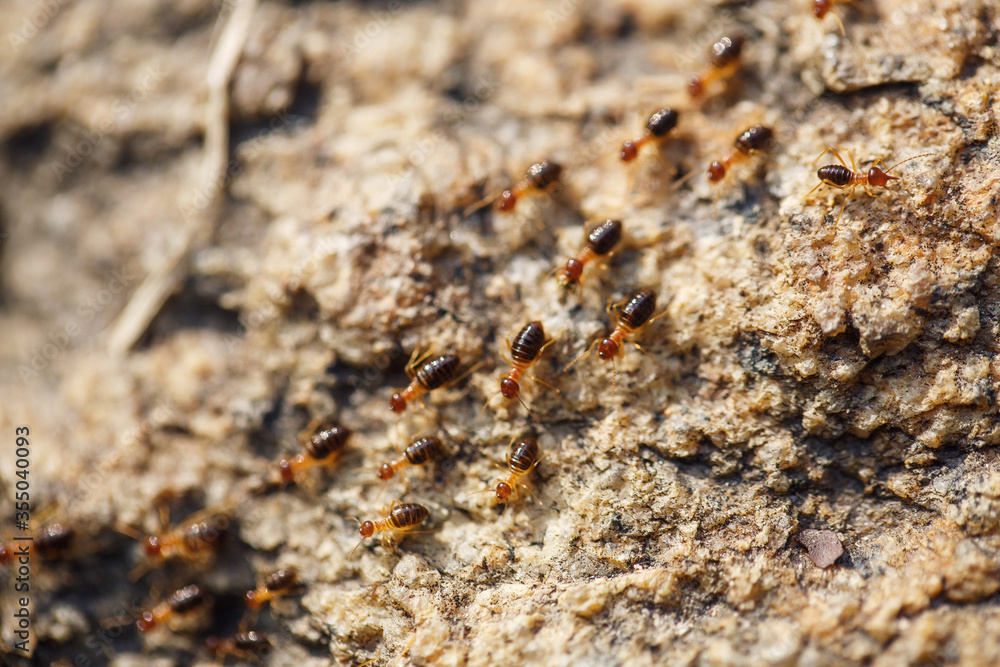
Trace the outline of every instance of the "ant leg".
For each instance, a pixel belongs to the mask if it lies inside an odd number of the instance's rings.
[[[854,160],[850,150],[848,149],[847,153],[849,158],[851,162],[851,170],[856,173],[858,171]]]
[[[846,207],[846,205],[849,200],[854,193],[854,189],[852,189],[851,193],[846,196],[844,202],[836,220],[834,224],[837,225]]]
[[[838,14],[834,11],[830,12],[836,20],[839,26],[842,37],[846,37],[846,31],[843,23],[841,19]]]
[[[666,308],[648,320],[646,324],[647,326],[667,313],[669,309],[667,308]]]
[[[552,390],[561,395],[563,394],[559,389],[548,383],[532,375],[526,374],[525,377],[529,378],[538,383]]]
[[[813,189],[809,191],[809,192],[802,200],[803,202],[807,201],[814,192],[823,185],[826,184],[822,181],[819,182]]]
[[[490,396],[486,401],[477,418],[477,423],[482,417],[486,409],[495,396],[502,393],[498,391]]]
[[[845,168],[847,168],[847,165],[842,158],[836,149],[832,147],[829,147],[813,160],[813,165],[821,158],[828,153],[832,153]]]
[[[613,356],[611,359],[612,364],[613,378],[613,382],[611,395],[612,397],[615,395],[616,387],[616,378],[617,380],[616,365],[615,359]]]
[[[563,369],[563,374],[567,371],[574,365],[583,358],[589,355],[589,353],[600,343],[600,338],[598,338],[588,347],[586,351],[577,357],[568,365]]]
[[[648,357],[652,359],[652,356],[641,346],[639,344],[632,341],[629,341],[636,349]]]

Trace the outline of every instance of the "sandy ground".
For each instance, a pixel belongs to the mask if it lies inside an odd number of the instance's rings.
[[[805,0],[691,6],[682,0],[522,2],[138,2],[134,0],[0,2],[0,515],[7,544],[15,534],[16,427],[30,429],[30,487],[36,510],[77,529],[75,544],[59,559],[31,560],[32,660],[0,655],[12,664],[135,665],[212,664],[201,643],[253,622],[276,645],[260,662],[270,665],[489,665],[990,665],[1000,663],[1000,465],[998,459],[1000,168],[1000,11],[991,0],[893,0],[839,5],[821,22]],[[157,504],[169,505],[173,522],[208,507],[227,528],[210,562],[177,560],[129,580],[142,556],[134,540],[114,531],[158,532]],[[400,416],[386,408],[415,347],[459,355],[470,375]],[[336,422],[354,431],[338,464],[304,472],[286,489],[261,489],[314,417]],[[531,371],[561,393],[527,380],[530,411],[496,397],[506,336],[537,319],[555,339]],[[642,288],[657,291],[659,316],[611,366],[592,355],[565,367],[612,326],[604,307]],[[890,189],[856,190],[837,219],[847,192],[817,185],[815,157],[828,146],[851,152],[862,174],[879,158],[896,168]],[[623,220],[624,240],[604,266],[588,265],[582,288],[566,296],[549,273],[581,249],[589,224],[610,217]],[[544,158],[565,167],[558,194],[522,198],[511,215],[465,208],[519,180],[529,165]],[[535,435],[544,456],[506,512],[489,493],[510,440]],[[136,613],[192,582],[212,599],[174,632],[135,633]],[[357,520],[377,519],[394,498],[428,507],[427,524],[388,548],[373,538],[358,548]],[[710,44],[736,32],[746,36],[740,69],[697,104],[687,97],[687,80],[706,69]],[[417,435],[441,436],[448,458],[381,483],[374,472]],[[242,594],[276,567],[297,567],[302,587],[252,619],[245,616]],[[756,123],[773,128],[774,142],[713,186],[705,176],[708,164],[732,151],[734,137]],[[680,112],[676,130],[625,165],[616,152],[663,105]],[[0,635],[15,642],[16,572],[7,570]]]

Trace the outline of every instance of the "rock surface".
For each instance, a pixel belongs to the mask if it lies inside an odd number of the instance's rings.
[[[84,534],[77,561],[42,566],[34,595],[37,664],[213,664],[198,648],[207,633],[234,633],[242,618],[242,596],[260,574],[280,566],[298,567],[305,591],[260,614],[278,644],[264,664],[308,666],[406,658],[417,665],[837,665],[1000,664],[1000,465],[998,459],[1000,168],[1000,12],[991,0],[897,0],[835,5],[847,35],[800,0],[694,6],[682,0],[586,2],[261,2],[231,82],[225,198],[198,233],[173,294],[131,351],[108,351],[117,316],[180,241],[180,229],[207,209],[203,172],[206,69],[217,36],[219,7],[196,1],[81,0],[7,4],[0,13],[0,340],[0,433],[12,444],[15,425],[30,425],[32,494]],[[171,498],[176,519],[203,506],[230,506],[233,525],[212,568],[171,564],[130,583],[136,548],[110,532],[116,522],[154,531],[157,498]],[[212,618],[198,632],[143,639],[102,622],[194,580],[213,592]],[[432,346],[485,366],[399,418],[385,407],[413,348]],[[532,371],[563,393],[532,386],[530,415],[495,398],[504,337],[535,318],[557,339]],[[311,470],[285,491],[255,492],[254,482],[299,448],[295,437],[318,415],[355,431],[348,450],[333,470]],[[610,368],[591,357],[561,371],[609,326],[603,307],[637,287],[657,290],[662,314]],[[930,153],[898,167],[894,191],[855,192],[837,218],[847,193],[816,185],[814,158],[829,145],[850,150],[860,169]],[[626,240],[604,268],[589,266],[582,289],[565,299],[548,273],[580,249],[587,220],[623,219]],[[524,200],[513,215],[462,211],[547,157],[565,166],[565,186],[557,196]],[[501,514],[487,492],[512,437],[535,432],[545,455],[520,497]],[[683,91],[714,40],[737,29],[747,36],[741,71],[696,107]],[[388,550],[372,539],[357,549],[356,517],[373,518],[395,497],[428,506],[432,520]],[[414,436],[445,428],[450,459],[383,484],[373,474]],[[776,145],[713,187],[703,175],[743,129],[758,122],[774,127]],[[678,129],[660,148],[645,146],[635,164],[620,164],[616,149],[664,104],[680,110]],[[846,553],[825,570],[797,543],[812,531],[835,531]],[[15,461],[5,444],[0,479],[13,490]],[[6,591],[0,633],[12,639]],[[4,492],[0,512],[13,517],[12,492]]]

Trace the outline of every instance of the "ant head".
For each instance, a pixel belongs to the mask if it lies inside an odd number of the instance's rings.
[[[371,521],[366,521],[361,524],[359,528],[359,532],[362,538],[366,538],[370,537],[374,535],[375,529],[374,523]]]
[[[874,166],[869,169],[867,176],[869,184],[873,186],[886,187],[890,180],[898,180],[898,177],[891,176],[877,167]]]
[[[6,567],[12,562],[13,558],[10,550],[1,544],[0,545],[0,567]]]
[[[598,346],[598,357],[603,360],[609,360],[616,356],[620,348],[618,343],[608,338],[604,338]]]
[[[504,190],[495,204],[496,210],[503,212],[509,212],[514,210],[517,197],[510,189]]]
[[[162,546],[158,537],[156,536],[148,536],[144,542],[142,547],[145,554],[150,558],[162,556]]]
[[[395,472],[392,466],[388,463],[383,463],[379,469],[377,473],[378,478],[383,481],[387,481],[393,477]]]
[[[574,287],[579,281],[582,275],[584,268],[584,264],[576,259],[568,259],[564,268],[560,276],[561,281],[565,287]]]
[[[630,140],[626,140],[619,151],[619,159],[625,162],[629,162],[637,157],[638,150],[634,142]]]
[[[505,399],[512,399],[518,396],[520,388],[518,383],[514,380],[508,377],[504,377],[500,382],[500,390]]]
[[[688,91],[691,98],[696,99],[700,98],[704,93],[704,87],[700,77],[693,77],[688,84]]]
[[[724,165],[719,161],[713,161],[710,166],[708,172],[710,181],[717,182],[721,180],[725,175],[726,170]]]
[[[289,484],[293,481],[294,475],[291,463],[288,459],[282,459],[279,463],[279,471],[283,483]]]
[[[138,631],[144,633],[151,631],[157,626],[157,621],[151,611],[144,611],[136,624]]]
[[[512,487],[505,482],[499,482],[496,487],[495,494],[498,500],[502,502],[507,500],[511,496],[512,492]]]
[[[405,411],[407,403],[400,393],[395,393],[391,396],[389,407],[392,412],[399,413]]]
[[[244,600],[246,604],[249,608],[254,610],[258,609],[263,605],[259,599],[256,591],[250,591],[246,593]]]
[[[814,0],[813,9],[814,16],[818,19],[823,19],[832,6],[832,0]]]

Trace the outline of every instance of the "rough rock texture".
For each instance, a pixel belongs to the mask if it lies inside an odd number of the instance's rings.
[[[815,19],[805,0],[695,6],[684,0],[581,2],[261,2],[230,85],[230,156],[223,205],[201,230],[174,292],[133,349],[117,355],[106,344],[116,317],[177,243],[182,224],[201,209],[205,69],[223,17],[236,2],[5,2],[0,13],[0,374],[2,516],[13,516],[14,426],[31,426],[31,486],[38,503],[80,528],[79,559],[35,571],[36,664],[212,664],[197,648],[206,634],[235,632],[254,577],[279,565],[299,568],[305,594],[281,601],[257,621],[280,644],[263,662],[277,665],[386,664],[403,653],[417,665],[923,665],[1000,664],[1000,465],[998,459],[1000,168],[1000,12],[992,0],[891,0],[834,6],[846,27]],[[131,584],[136,547],[110,531],[116,522],[154,531],[156,497],[171,497],[176,519],[203,506],[231,506],[232,528],[211,568],[170,564]],[[192,580],[213,591],[213,612],[195,632],[138,639],[131,629],[103,631],[106,620]],[[392,415],[385,406],[413,348],[446,349],[485,366],[429,401],[435,412]],[[527,397],[534,415],[493,400],[504,337],[534,318],[559,337],[533,371],[563,394],[536,387]],[[313,470],[288,490],[257,493],[254,482],[299,447],[295,438],[316,415],[354,429],[349,451],[333,471]],[[664,312],[611,369],[591,357],[559,372],[609,326],[603,307],[638,287],[656,289]],[[816,185],[814,158],[827,146],[849,148],[861,168],[932,152],[898,167],[895,192],[857,190],[837,220],[846,193]],[[581,248],[585,220],[622,218],[626,240],[604,269],[589,266],[582,290],[564,299],[547,273]],[[547,157],[565,165],[565,187],[557,197],[525,200],[511,216],[462,211]],[[512,436],[534,431],[545,454],[520,498],[501,515],[486,492]],[[736,29],[747,35],[743,69],[697,108],[683,92],[713,40]],[[358,550],[355,517],[372,518],[395,496],[429,507],[431,522],[389,551],[372,539]],[[418,433],[440,432],[447,428],[450,459],[382,485],[373,472]],[[755,122],[773,126],[776,145],[712,187],[703,171]],[[621,165],[616,150],[663,104],[680,109],[680,124],[662,149],[644,147],[636,164]],[[805,529],[835,531],[846,553],[826,570],[816,566],[796,536]],[[3,593],[0,632],[9,641],[13,596]]]

